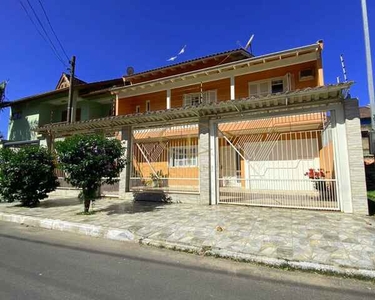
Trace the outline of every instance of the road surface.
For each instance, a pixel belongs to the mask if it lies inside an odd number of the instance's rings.
[[[132,243],[117,242],[37,228],[28,227],[0,221],[0,300],[15,299],[60,299],[142,299],[248,299],[328,299],[332,300],[361,299],[375,299],[375,284],[370,282],[326,276],[303,272],[279,270],[255,265],[170,251],[142,246]]]

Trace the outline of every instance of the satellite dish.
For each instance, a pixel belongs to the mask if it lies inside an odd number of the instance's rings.
[[[127,71],[127,75],[130,76],[134,74],[134,68],[130,66],[129,66],[126,71]]]

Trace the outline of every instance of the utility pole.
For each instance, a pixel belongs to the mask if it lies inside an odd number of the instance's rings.
[[[76,57],[72,55],[72,59],[70,61],[70,80],[69,95],[67,113],[67,123],[70,123],[74,121],[73,115],[74,116],[75,114],[75,108],[73,104],[74,83],[75,69],[75,65]]]

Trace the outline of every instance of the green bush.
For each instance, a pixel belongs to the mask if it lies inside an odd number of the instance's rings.
[[[66,173],[66,178],[69,183],[75,187],[82,189],[84,204],[84,211],[88,212],[91,202],[96,198],[97,192],[102,183],[113,184],[117,181],[117,178],[125,165],[125,161],[123,158],[124,151],[119,140],[113,139],[108,139],[100,135],[75,135],[62,141],[57,142],[55,146],[58,155],[59,165],[62,170]]]
[[[10,202],[19,201],[24,206],[32,207],[37,205],[41,199],[47,198],[49,192],[54,191],[59,184],[54,173],[55,165],[53,157],[46,149],[33,146],[30,146],[15,150],[7,148],[0,149],[0,193],[4,201]]]

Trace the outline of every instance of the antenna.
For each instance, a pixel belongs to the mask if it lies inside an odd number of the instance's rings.
[[[252,46],[251,44],[253,40],[255,35],[253,33],[246,44],[246,46],[244,48],[247,52],[250,47],[250,53],[254,52],[252,50]]]
[[[344,81],[346,84],[347,80],[347,76],[345,64],[343,54],[341,54],[340,57],[342,69],[344,78]]]

